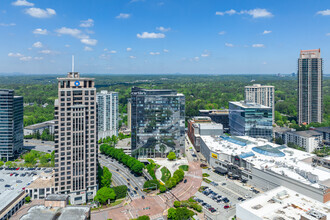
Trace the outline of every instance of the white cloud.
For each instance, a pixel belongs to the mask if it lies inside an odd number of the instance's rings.
[[[268,17],[272,17],[273,15],[273,14],[265,9],[264,9],[256,8],[258,9],[249,10],[244,13],[246,13],[250,15],[254,18]]]
[[[36,41],[33,45],[33,47],[37,48],[41,48],[43,45],[39,40],[37,43]]]
[[[126,48],[126,50],[127,52],[132,51],[132,48]]]
[[[151,52],[148,54],[153,55],[159,55],[161,53],[159,52]]]
[[[69,35],[76,38],[81,39],[85,38],[89,38],[90,37],[82,33],[82,31],[78,29],[75,29],[64,27],[61,28],[54,31],[60,35]]]
[[[110,50],[112,51],[109,51],[109,53],[114,54],[118,52],[114,50]]]
[[[22,60],[20,61],[29,61],[33,58],[30,56],[24,56],[18,59]]]
[[[94,26],[94,20],[92,19],[89,19],[81,21],[80,27],[85,27],[86,28]]]
[[[263,34],[266,35],[264,34],[269,34],[273,31],[268,30],[264,30]]]
[[[67,47],[67,48],[71,46],[68,44],[66,44],[65,47]]]
[[[266,62],[261,63],[264,65],[265,65],[268,63]]]
[[[200,58],[196,56],[197,57],[192,58],[196,61],[199,61],[200,59]]]
[[[230,43],[225,43],[225,46],[228,47],[234,47],[234,45]]]
[[[34,57],[35,60],[43,60],[45,58],[43,57]]]
[[[233,9],[225,11],[226,12],[216,12],[216,15],[218,15],[222,16],[227,14],[230,15],[238,14],[239,15],[246,14],[250,15],[254,18],[268,17],[272,17],[274,15],[266,9],[255,8],[257,9],[247,10],[245,10],[237,11]]]
[[[319,15],[328,16],[330,15],[330,9],[325,9],[327,10],[319,11],[315,14]]]
[[[110,58],[110,55],[108,54],[102,54],[98,57],[101,59],[105,59],[105,60]]]
[[[46,54],[51,54],[53,52],[50,50],[41,50],[43,51],[39,51],[39,53]]]
[[[30,6],[30,7],[34,6],[34,3],[31,3],[25,0],[18,0],[14,2],[13,1],[12,5],[17,6]]]
[[[171,30],[171,28],[165,28],[161,26],[160,27],[156,27],[156,30],[158,30],[162,32],[166,32]]]
[[[84,51],[92,51],[93,49],[91,47],[85,46],[84,49]]]
[[[24,56],[20,53],[11,53],[13,52],[7,54],[9,55],[7,56],[12,57],[20,57]]]
[[[5,27],[14,26],[17,24],[13,23],[7,23],[9,24],[5,23],[0,23],[0,26]]]
[[[134,56],[129,56],[129,58],[133,59],[137,58]]]
[[[46,10],[38,8],[30,8],[25,10],[25,13],[33,17],[38,18],[46,18],[50,17],[54,15],[56,15],[56,13],[54,9],[47,8]]]
[[[201,54],[201,57],[209,57],[211,55],[208,53],[205,53]]]
[[[127,19],[132,15],[125,13],[121,13],[117,16],[115,17],[118,19]]]
[[[84,38],[82,40],[81,38],[81,43],[88,45],[95,46],[97,44],[97,40],[96,39]]]
[[[253,44],[252,47],[257,48],[263,48],[266,46],[263,44]]]
[[[144,32],[141,34],[137,34],[137,37],[143,39],[154,39],[161,38],[165,38],[165,34],[161,33],[154,33]]]
[[[47,35],[49,32],[48,33],[47,29],[44,29],[38,28],[33,31],[34,34]]]
[[[164,54],[165,53],[168,53],[170,51],[167,49],[163,49]]]
[[[226,34],[226,31],[221,31],[217,34],[222,35]]]

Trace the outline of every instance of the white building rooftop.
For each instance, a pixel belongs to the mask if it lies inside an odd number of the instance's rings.
[[[329,219],[330,217],[330,206],[327,205],[313,199],[305,196],[287,188],[281,186],[274,189],[264,193],[252,199],[246,201],[236,206],[236,214],[238,218],[242,220],[255,219],[301,219],[301,216],[307,217],[307,219],[319,219],[325,216]]]
[[[330,187],[330,170],[320,167],[312,165],[310,157],[316,156],[315,155],[302,151],[290,148],[284,145],[279,145],[271,143],[264,139],[248,137],[246,136],[229,137],[225,136],[223,137],[201,136],[202,139],[211,151],[220,154],[220,159],[222,154],[237,156],[252,164],[256,168],[258,169],[271,171],[296,180],[316,188],[325,188]]]

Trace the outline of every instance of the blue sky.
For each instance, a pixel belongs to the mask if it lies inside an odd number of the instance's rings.
[[[280,1],[268,0],[164,0],[1,0],[0,9],[0,73],[9,73],[13,72],[47,74],[64,74],[71,70],[71,55],[75,56],[75,70],[84,73],[114,73],[118,74],[131,73],[177,73],[262,74],[287,73],[296,72],[298,58],[300,49],[314,49],[321,48],[321,54],[324,60],[324,73],[329,73],[327,66],[330,61],[330,1],[320,0],[284,0]]]

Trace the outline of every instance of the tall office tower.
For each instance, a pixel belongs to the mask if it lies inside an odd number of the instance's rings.
[[[131,131],[131,100],[129,97],[127,104],[127,126],[130,131]]]
[[[0,159],[6,159],[7,161],[14,158],[16,153],[17,155],[23,148],[23,97],[19,96],[14,96],[14,90],[9,90],[1,89],[0,92]]]
[[[275,91],[274,86],[270,86],[257,84],[253,84],[252,86],[245,86],[245,101],[248,102],[256,103],[262,105],[267,106],[272,108],[273,122],[274,124],[275,110],[274,112],[275,106],[275,99],[274,95]]]
[[[93,78],[80,78],[79,72],[69,72],[66,78],[58,78],[58,99],[55,100],[55,192],[62,194],[68,194],[70,198],[71,204],[81,204],[93,199],[96,194],[97,188],[97,155],[98,151],[97,144],[97,115],[96,92]]]
[[[131,124],[132,122],[131,140],[132,156],[139,157],[165,157],[169,152],[173,151],[179,154],[184,152],[185,136],[185,96],[173,90],[150,90],[133,87],[131,91]]]
[[[314,50],[301,50],[300,54],[300,58],[298,60],[298,124],[316,122],[322,123],[323,106],[322,101],[322,80],[323,76],[322,59],[320,55],[320,49]]]
[[[263,138],[271,141],[273,132],[272,121],[272,108],[267,106],[262,105],[255,103],[250,103],[242,101],[240,102],[229,102],[229,118],[230,134],[237,136],[248,136],[258,138]]]
[[[114,136],[112,135],[118,136],[118,119],[119,115],[118,106],[118,93],[116,92],[111,92],[104,90],[103,90],[99,93],[97,93],[98,113],[98,137],[99,139],[104,138],[108,136]]]

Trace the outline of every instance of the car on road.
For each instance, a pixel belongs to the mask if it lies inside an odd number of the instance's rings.
[[[17,180],[16,183],[22,183],[22,181],[21,180]]]
[[[118,172],[119,170],[117,167],[116,171]]]
[[[240,202],[243,198],[242,197],[238,197],[238,199]]]
[[[142,199],[145,199],[145,196],[142,195]]]
[[[10,176],[13,176],[15,174],[11,173]]]
[[[131,185],[128,181],[127,185]]]
[[[137,194],[137,191],[134,190],[134,194]]]
[[[135,190],[138,190],[138,187],[135,187]]]
[[[130,181],[129,177],[127,180],[128,181]]]
[[[225,183],[220,184],[223,186],[227,184]]]
[[[224,208],[224,209],[228,209],[230,206],[229,205],[225,205]]]
[[[184,182],[185,184],[187,181],[187,179],[185,179]]]

